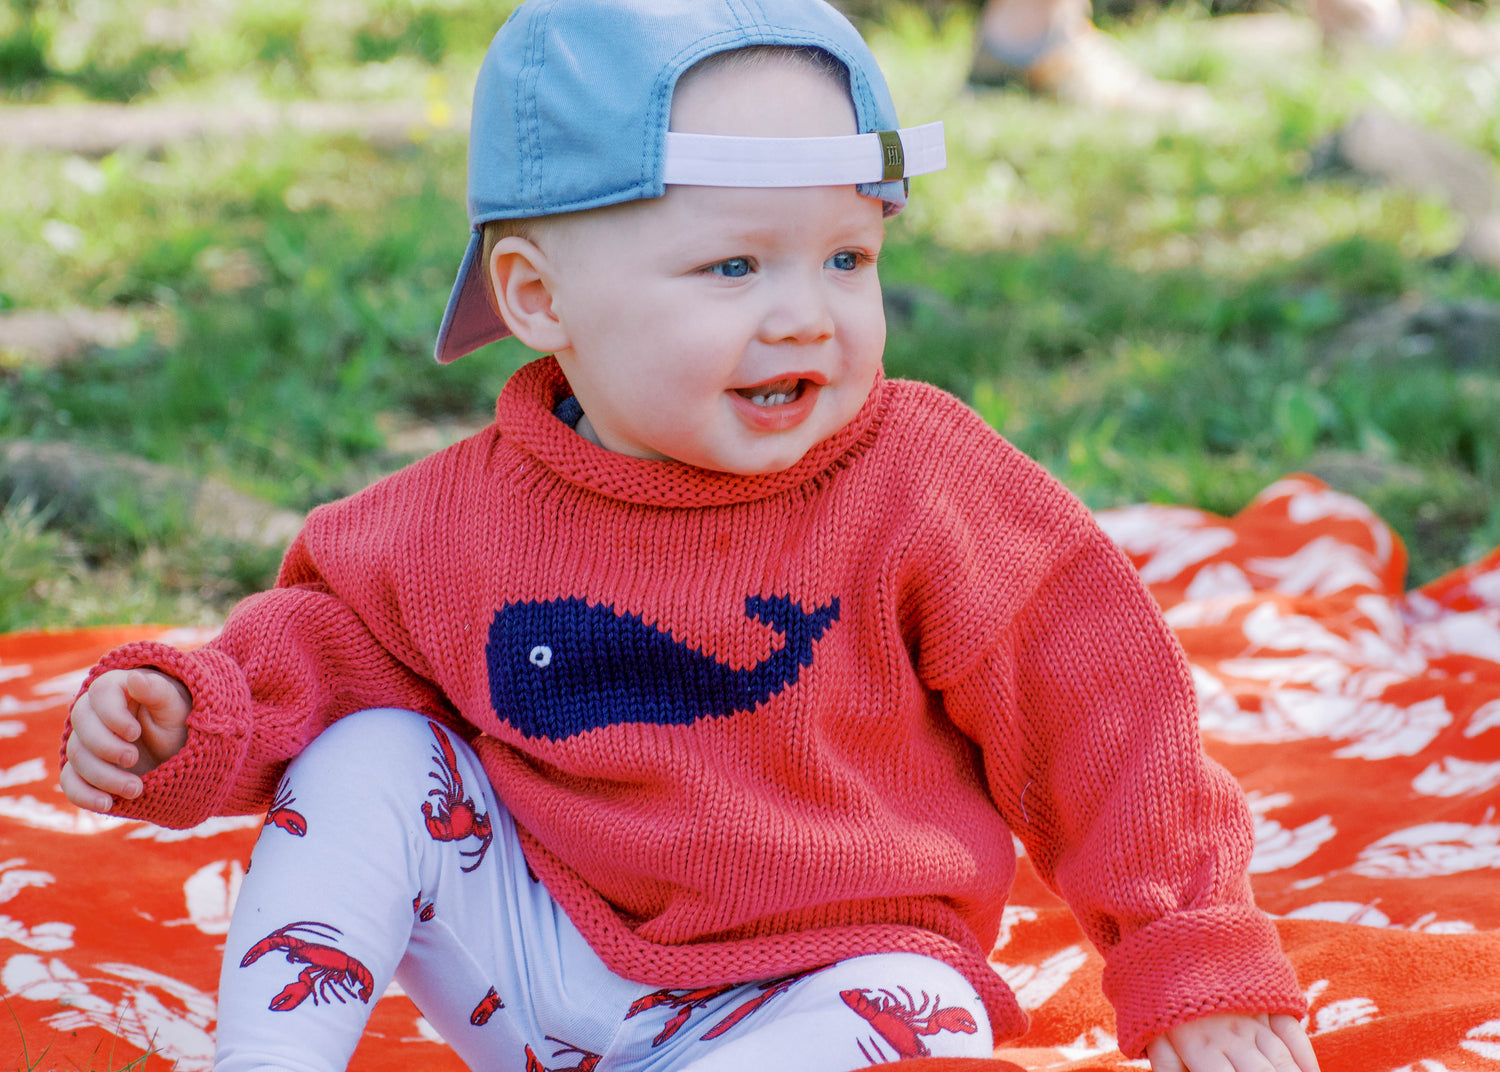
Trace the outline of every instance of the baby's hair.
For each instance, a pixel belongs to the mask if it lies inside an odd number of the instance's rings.
[[[696,76],[716,70],[755,67],[770,61],[783,60],[802,65],[813,72],[827,77],[848,91],[848,71],[844,63],[825,50],[809,46],[758,45],[711,54],[695,64],[680,76],[678,86]],[[488,277],[488,268],[494,248],[504,238],[513,236],[533,241],[550,217],[501,218],[481,224],[482,256],[480,264]],[[487,287],[491,302],[499,313],[492,289]]]
[[[696,63],[679,77],[678,86],[696,76],[720,69],[747,68],[760,66],[769,61],[782,60],[803,65],[814,73],[826,76],[843,88],[848,90],[848,71],[842,61],[823,49],[807,46],[758,45],[711,54]]]
[[[541,220],[547,217],[524,217],[491,220],[481,224],[482,256],[479,264],[486,280],[485,292],[489,299],[491,307],[497,316],[501,315],[490,271],[491,258],[495,247],[504,238],[515,236],[531,241],[542,225]]]

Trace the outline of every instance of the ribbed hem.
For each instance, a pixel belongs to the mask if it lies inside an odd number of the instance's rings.
[[[1102,987],[1116,1010],[1120,1051],[1129,1058],[1143,1057],[1146,1045],[1176,1025],[1217,1013],[1284,1013],[1299,1018],[1306,1013],[1306,1002],[1291,965],[1281,950],[1274,923],[1254,907],[1230,906],[1175,914],[1137,931],[1108,953]]]
[[[109,653],[90,673],[77,694],[80,698],[100,675],[112,670],[157,669],[183,682],[194,699],[188,720],[189,738],[180,752],[143,777],[143,795],[132,800],[115,797],[110,810],[111,816],[143,820],[174,829],[186,829],[222,812],[226,793],[234,780],[225,774],[240,769],[248,747],[250,727],[225,712],[249,710],[249,691],[241,689],[242,695],[229,695],[221,682],[241,680],[242,673],[227,655],[203,649],[190,653],[153,641],[130,643]],[[63,748],[72,729],[70,719],[64,726]]]
[[[522,827],[517,831],[530,866],[602,961],[617,975],[654,986],[692,988],[765,979],[877,953],[910,952],[947,963],[969,980],[985,1006],[996,1043],[1024,1035],[1030,1023],[1011,990],[989,964],[984,953],[960,919],[928,900],[923,906],[932,909],[932,927],[896,922],[797,930],[735,941],[693,941],[680,944],[657,943],[640,938],[603,899]]]

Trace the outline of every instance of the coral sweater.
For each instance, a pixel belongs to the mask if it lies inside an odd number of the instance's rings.
[[[1217,1011],[1302,1013],[1304,1003],[1269,920],[1252,905],[1246,872],[1253,828],[1237,785],[1201,752],[1188,664],[1145,589],[1080,503],[955,399],[917,382],[881,381],[854,421],[783,473],[747,478],[606,453],[553,416],[569,389],[554,361],[539,360],[511,379],[489,429],[312,515],[287,556],[276,588],[245,600],[213,643],[189,654],[145,643],[115,651],[97,669],[150,664],[182,679],[194,697],[188,746],[147,778],[145,795],[116,809],[172,827],[264,808],[286,762],[334,718],[368,706],[405,706],[467,729],[500,797],[516,817],[528,862],[609,967],[629,978],[677,988],[770,977],[860,954],[906,950],[950,962],[979,989],[999,1040],[1023,1032],[1027,1018],[988,961],[1016,866],[1013,831],[1043,879],[1063,894],[1106,961],[1105,981],[1127,1055],[1173,1024]]]

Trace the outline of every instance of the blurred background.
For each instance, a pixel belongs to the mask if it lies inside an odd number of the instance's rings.
[[[1098,6],[1085,70],[1112,74],[1102,96],[1011,62],[1011,78],[979,78],[980,5],[959,0],[846,0],[887,72],[904,123],[947,122],[949,170],[915,181],[910,209],[892,223],[881,268],[890,326],[887,371],[951,389],[1096,508],[1153,500],[1233,513],[1280,475],[1308,471],[1370,504],[1407,542],[1415,585],[1500,545],[1500,27],[1485,8],[1406,7],[1395,31],[1335,33],[1307,7],[1201,0]],[[303,513],[484,425],[505,378],[531,355],[502,342],[447,368],[432,363],[432,342],[464,243],[465,137],[469,91],[486,44],[512,5],[502,0],[0,0],[0,630],[110,623],[214,624],[241,595],[265,586]]]

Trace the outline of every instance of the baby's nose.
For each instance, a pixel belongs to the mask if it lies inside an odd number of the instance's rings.
[[[795,275],[782,280],[776,291],[762,324],[762,338],[769,342],[791,342],[804,344],[822,341],[834,334],[834,317],[824,281],[817,275],[810,277]]]

